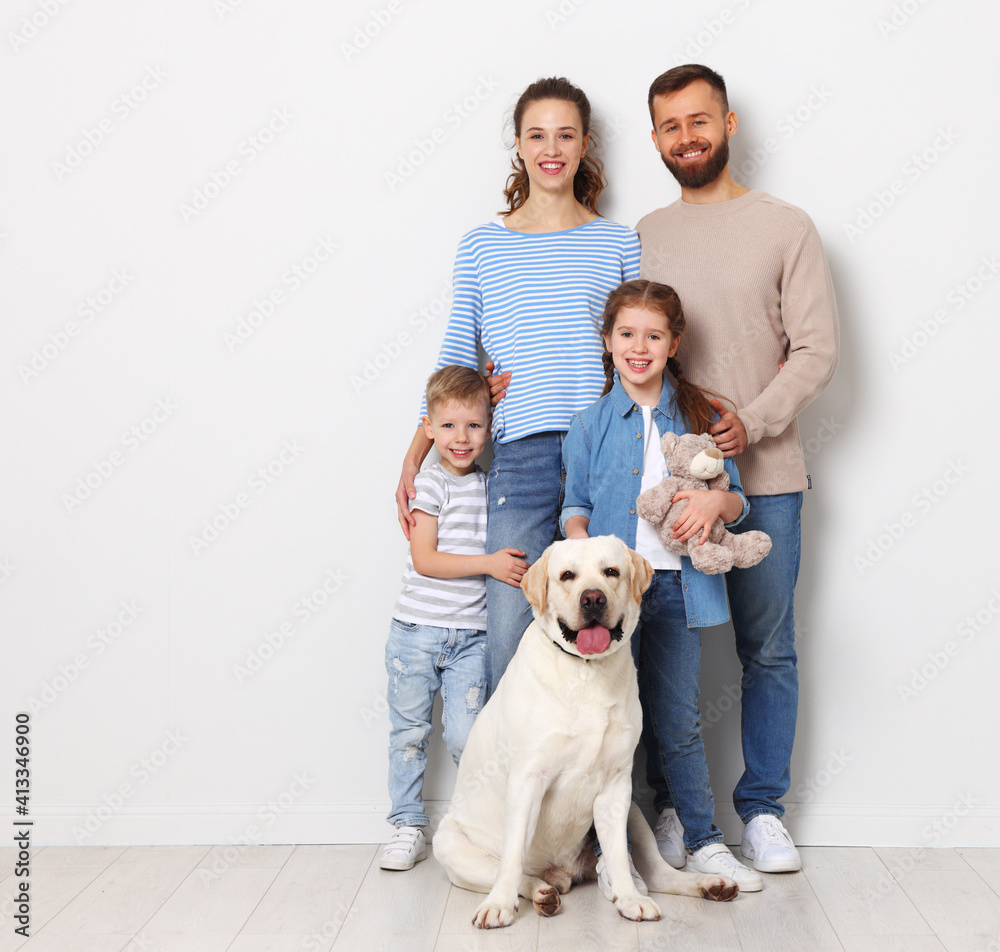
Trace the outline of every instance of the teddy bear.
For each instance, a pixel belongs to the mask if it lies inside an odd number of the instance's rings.
[[[772,541],[766,533],[756,530],[733,534],[726,529],[721,518],[716,520],[705,543],[699,545],[700,532],[686,542],[675,540],[672,527],[688,504],[687,498],[673,503],[673,497],[679,490],[696,489],[714,489],[728,491],[730,480],[724,469],[723,453],[718,450],[709,434],[678,434],[667,432],[661,439],[660,447],[665,457],[670,475],[656,486],[640,494],[636,506],[639,515],[655,526],[660,543],[669,551],[689,556],[695,568],[707,574],[717,574],[729,571],[732,567],[747,568],[757,564],[770,552]]]

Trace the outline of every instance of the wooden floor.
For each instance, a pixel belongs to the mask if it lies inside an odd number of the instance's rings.
[[[660,922],[637,924],[621,920],[592,883],[572,890],[564,899],[559,915],[541,920],[524,901],[514,926],[484,934],[469,924],[478,896],[452,887],[432,856],[408,872],[389,873],[378,869],[378,846],[344,846],[43,848],[31,855],[32,937],[26,940],[13,932],[14,850],[0,848],[0,952],[273,952],[468,952],[545,950],[575,952],[707,952],[720,949],[747,952],[1000,952],[1000,849],[922,849],[804,848],[802,873],[765,876],[765,891],[720,904],[686,898],[656,896],[664,916]]]

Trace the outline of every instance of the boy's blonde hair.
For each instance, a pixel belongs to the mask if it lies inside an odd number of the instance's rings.
[[[426,391],[426,405],[428,415],[437,406],[452,400],[466,406],[481,400],[484,404],[488,414],[491,406],[491,391],[485,379],[477,370],[459,365],[447,365],[434,372],[428,380]]]

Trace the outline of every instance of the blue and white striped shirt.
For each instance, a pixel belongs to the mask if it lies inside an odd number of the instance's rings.
[[[572,416],[598,399],[605,382],[601,359],[604,348],[600,333],[604,305],[610,291],[624,281],[638,277],[640,249],[637,233],[601,217],[566,231],[530,234],[509,230],[497,219],[466,233],[459,246],[454,269],[454,301],[437,368],[453,363],[477,368],[479,341],[495,365],[495,374],[511,371],[512,378],[505,397],[493,412],[492,435],[503,444],[535,433],[568,430]]]

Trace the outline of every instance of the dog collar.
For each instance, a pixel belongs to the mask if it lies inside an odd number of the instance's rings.
[[[591,659],[568,651],[556,642],[550,639],[549,639],[551,644],[552,644],[560,651],[572,657],[585,662],[589,662]]]

